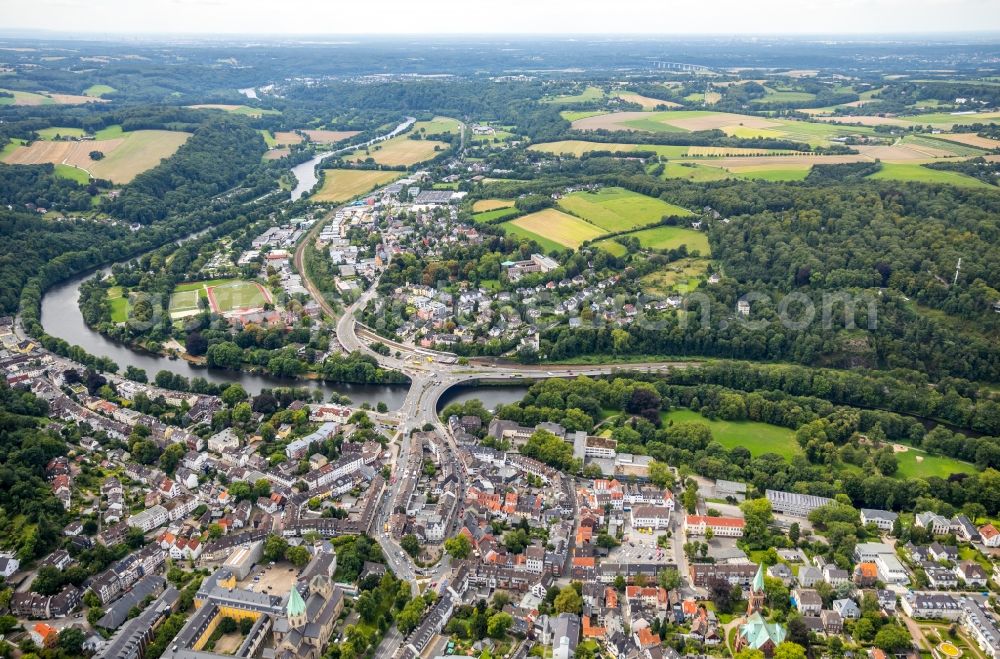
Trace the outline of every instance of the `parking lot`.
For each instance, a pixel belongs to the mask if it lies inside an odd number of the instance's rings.
[[[657,539],[666,534],[666,530],[648,532],[643,532],[626,525],[621,546],[611,551],[609,555],[609,560],[625,563],[630,562],[640,563],[647,562],[672,562],[671,539],[666,539],[666,547],[657,547]]]
[[[266,563],[259,564],[254,568],[245,580],[240,583],[239,587],[278,596],[285,596],[296,581],[298,570],[285,561],[272,566]]]

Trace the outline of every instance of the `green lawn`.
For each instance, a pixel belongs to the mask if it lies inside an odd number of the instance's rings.
[[[602,249],[607,252],[616,257],[626,256],[627,250],[624,246],[613,239],[606,239],[592,243],[596,247]]]
[[[72,127],[51,127],[47,128],[36,130],[40,140],[54,140],[57,135],[63,138],[73,137],[74,138],[82,137],[85,133],[83,129]]]
[[[127,321],[128,305],[128,299],[122,295],[122,287],[115,286],[108,289],[107,293],[111,311],[111,320],[115,323],[121,323]]]
[[[278,146],[277,140],[271,132],[270,130],[262,129],[259,131],[262,136],[268,148],[274,148]]]
[[[881,163],[881,169],[867,178],[879,180],[893,180],[897,181],[946,184],[967,187],[973,187],[991,189],[997,188],[972,177],[956,172],[931,169],[918,164],[886,163]]]
[[[695,182],[704,182],[722,180],[734,177],[732,174],[720,167],[714,167],[692,163],[684,163],[670,162],[665,165],[664,171],[661,177],[665,179],[672,178],[681,178]]]
[[[600,110],[588,111],[577,111],[565,110],[560,112],[562,118],[570,122],[602,114],[606,113]]]
[[[708,425],[712,433],[713,439],[729,449],[741,446],[747,448],[754,457],[768,453],[775,453],[789,460],[795,456],[801,454],[801,449],[795,439],[794,432],[790,429],[759,422],[710,420],[690,409],[679,408],[661,414],[664,423],[698,422]]]
[[[119,138],[123,136],[124,132],[121,126],[122,125],[114,124],[95,132],[94,136],[96,140],[103,140]]]
[[[781,91],[770,88],[766,88],[767,92],[763,98],[755,99],[751,102],[758,105],[764,105],[780,103],[813,101],[817,96],[811,93],[791,90]]]
[[[3,146],[2,150],[0,150],[0,159],[3,159],[14,151],[20,146],[25,145],[25,140],[17,138],[11,138],[9,142]]]
[[[693,215],[690,211],[657,198],[650,197],[616,187],[600,189],[596,192],[575,192],[561,199],[558,204],[562,209],[574,214],[609,232],[618,232],[638,228],[659,222],[665,216],[686,216]]]
[[[901,478],[924,478],[936,476],[946,479],[953,473],[976,473],[978,470],[974,465],[944,456],[931,455],[919,449],[910,448],[907,452],[896,453],[897,462],[899,466],[895,476]]]
[[[628,236],[638,238],[641,246],[648,249],[666,250],[678,248],[682,245],[686,245],[689,252],[697,249],[703,257],[710,255],[711,251],[706,234],[702,232],[685,228],[670,226],[660,226],[628,234]]]
[[[761,169],[750,171],[745,171],[735,174],[742,178],[770,181],[800,181],[805,179],[811,170],[811,168],[807,167],[805,168],[789,168]]]
[[[602,99],[605,93],[600,88],[593,86],[588,86],[581,93],[569,95],[562,95],[546,98],[542,102],[554,104],[565,104],[580,103]]]
[[[101,97],[107,94],[113,93],[117,91],[116,89],[108,85],[102,84],[94,84],[82,92],[87,96],[96,97]]]
[[[75,181],[83,185],[87,185],[90,180],[89,174],[84,170],[70,165],[60,164],[56,164],[54,167],[54,173],[60,177]]]
[[[485,223],[502,218],[513,216],[520,212],[518,209],[511,207],[507,208],[501,208],[474,214],[472,218],[475,223]]]

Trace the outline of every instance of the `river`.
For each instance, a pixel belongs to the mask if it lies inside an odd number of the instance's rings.
[[[335,393],[348,396],[356,403],[368,402],[373,405],[383,401],[391,409],[397,409],[402,405],[409,387],[404,385],[365,385],[337,384],[277,377],[267,375],[199,367],[182,360],[136,351],[126,345],[112,340],[89,328],[84,321],[78,303],[80,286],[87,279],[95,275],[92,271],[53,286],[46,292],[41,302],[41,323],[47,333],[81,347],[92,355],[110,358],[123,370],[127,366],[134,366],[145,370],[151,380],[160,369],[192,379],[198,376],[216,384],[239,383],[251,394],[255,395],[265,388],[288,387],[307,387],[322,390],[326,396]],[[332,154],[356,149],[398,135],[414,123],[415,118],[409,117],[391,132],[362,144],[320,154],[292,169],[298,181],[291,199],[297,200],[310,191],[317,184],[316,168],[322,160]],[[99,271],[106,274],[110,269],[109,265]],[[187,238],[194,237],[204,232],[196,232]]]
[[[417,120],[413,117],[407,117],[405,121],[396,126],[391,132],[359,144],[350,145],[339,149],[322,152],[311,159],[292,168],[291,172],[296,177],[297,183],[291,194],[291,201],[297,201],[315,187],[319,180],[316,169],[323,160],[332,155],[351,152],[394,137],[405,131]]]

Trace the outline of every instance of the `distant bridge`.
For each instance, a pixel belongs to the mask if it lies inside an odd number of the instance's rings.
[[[707,71],[710,69],[703,65],[687,63],[662,61],[660,60],[655,60],[651,62],[653,69],[664,69],[684,71]]]

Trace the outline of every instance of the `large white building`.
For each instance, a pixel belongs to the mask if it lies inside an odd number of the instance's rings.
[[[126,523],[131,527],[141,529],[144,533],[163,525],[169,521],[169,515],[167,510],[161,505],[155,505],[136,514],[130,516]]]
[[[634,506],[630,512],[631,524],[633,528],[640,528],[663,529],[669,526],[671,510],[664,506]]]
[[[833,499],[812,495],[772,490],[766,490],[766,497],[770,502],[775,513],[801,517],[807,517],[810,512],[833,501]]]
[[[745,520],[741,518],[687,515],[684,522],[684,530],[687,535],[705,535],[708,529],[711,529],[714,536],[727,537],[742,537],[745,525]]]

